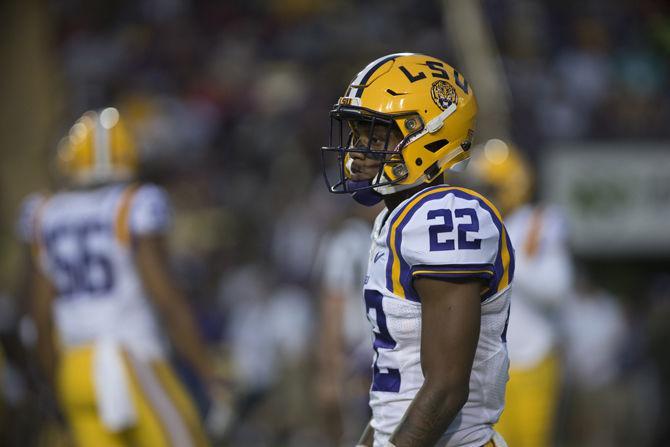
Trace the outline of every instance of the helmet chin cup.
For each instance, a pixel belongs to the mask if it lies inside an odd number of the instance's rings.
[[[359,188],[365,186],[369,186],[369,181],[360,182],[356,182],[349,180],[348,182],[350,185],[350,189],[355,190],[351,194],[352,198],[358,203],[365,206],[371,207],[377,204],[383,200],[383,196],[378,192],[374,189],[370,188],[364,189]],[[362,183],[362,185],[356,185],[356,183]]]

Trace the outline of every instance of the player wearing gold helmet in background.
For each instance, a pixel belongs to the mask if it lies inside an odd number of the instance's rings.
[[[216,386],[216,379],[186,301],[169,272],[165,240],[171,217],[167,195],[158,185],[134,183],[138,161],[134,140],[115,108],[86,112],[73,126],[58,146],[57,165],[64,187],[53,195],[36,194],[26,199],[19,224],[20,234],[30,252],[31,302],[32,314],[38,330],[38,352],[40,363],[55,392],[78,446],[202,446],[207,444],[195,406],[169,365],[163,333],[165,329],[177,353],[190,363],[201,380],[213,390]]]
[[[512,446],[519,447],[550,446],[553,439],[559,388],[559,348],[558,313],[573,288],[573,267],[567,243],[567,230],[565,216],[556,206],[530,203],[534,181],[530,166],[518,149],[500,139],[492,139],[480,147],[473,148],[473,156],[464,178],[473,182],[472,186],[479,190],[487,190],[491,198],[504,215],[510,237],[516,249],[516,266],[513,304],[511,310],[508,338],[508,349],[510,357],[510,380],[507,386],[507,404],[497,428]]]

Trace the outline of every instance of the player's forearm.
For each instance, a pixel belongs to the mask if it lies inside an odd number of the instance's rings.
[[[36,351],[38,365],[43,375],[49,386],[53,388],[55,384],[55,380],[57,363],[57,355],[52,316],[50,307],[52,302],[41,296],[31,297],[30,317],[35,325],[37,338],[35,347]]]
[[[178,355],[190,364],[203,382],[208,382],[214,378],[214,371],[208,356],[204,342],[201,338],[193,316],[191,311],[186,304],[184,298],[175,292],[175,296],[168,300],[172,305],[166,306],[161,312],[171,342]]]
[[[363,432],[358,442],[356,447],[372,447],[374,440],[374,431],[370,423],[368,423]]]
[[[205,346],[201,338],[192,313],[185,297],[174,280],[167,264],[168,257],[164,239],[160,236],[138,238],[136,253],[137,266],[144,285],[153,304],[158,311],[173,346],[179,355],[188,362],[203,381],[209,382],[214,376],[213,368],[209,362]]]
[[[50,325],[38,325],[37,350],[37,354],[40,367],[43,374],[50,387],[55,387],[55,381],[57,362],[57,356],[56,347],[54,342],[53,331]]]
[[[57,352],[54,333],[54,326],[52,308],[54,298],[53,289],[43,276],[37,270],[33,270],[29,277],[29,284],[25,285],[27,290],[26,295],[29,306],[29,314],[35,326],[37,335],[36,346],[37,361],[39,362],[39,366],[50,386],[54,385],[55,381],[57,362]]]
[[[467,400],[468,392],[468,387],[448,387],[441,384],[432,384],[426,381],[417,394],[391,438],[391,442],[397,447],[426,447],[433,446],[444,433]]]
[[[334,292],[328,291],[325,295],[322,301],[321,332],[320,349],[318,355],[319,364],[322,372],[326,374],[334,380],[338,380],[343,371],[344,359],[344,334],[342,329],[343,309],[344,298]]]

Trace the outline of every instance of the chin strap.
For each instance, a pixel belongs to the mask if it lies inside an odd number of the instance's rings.
[[[365,206],[371,207],[377,204],[383,200],[383,196],[378,192],[371,188],[355,191],[351,194],[352,198],[358,203]],[[365,187],[370,185],[370,181],[359,181],[347,180],[347,187],[353,189]]]

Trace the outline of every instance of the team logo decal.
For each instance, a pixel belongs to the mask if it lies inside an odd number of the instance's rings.
[[[434,81],[431,87],[431,96],[433,100],[440,109],[444,110],[452,104],[457,102],[457,97],[455,89],[448,83],[443,80]]]

